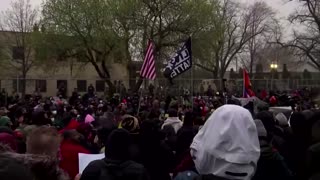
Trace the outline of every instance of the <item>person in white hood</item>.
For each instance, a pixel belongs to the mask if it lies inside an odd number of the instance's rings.
[[[199,179],[207,179],[214,180],[219,179],[246,180],[250,180],[254,175],[257,168],[257,164],[260,154],[260,148],[257,130],[255,123],[249,111],[239,106],[233,105],[224,105],[216,110],[209,118],[203,127],[195,137],[191,146],[191,155],[194,161],[196,168],[200,175]]]
[[[172,126],[175,132],[176,135],[178,131],[181,127],[182,127],[183,123],[178,117],[178,113],[177,110],[173,109],[169,109],[168,112],[169,117],[165,120],[163,124],[161,129],[164,129],[165,126]]]

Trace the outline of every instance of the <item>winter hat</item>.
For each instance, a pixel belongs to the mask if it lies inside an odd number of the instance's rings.
[[[88,114],[87,114],[85,118],[85,123],[88,124],[92,123],[94,120],[95,122],[95,120],[92,115]]]
[[[112,131],[108,138],[105,149],[106,149],[105,154],[106,152],[106,157],[112,160],[128,160],[129,158],[129,148],[131,144],[131,140],[130,135],[128,131],[124,129],[115,129],[117,130]]]
[[[287,117],[282,113],[278,113],[275,117],[275,118],[281,127],[288,127],[289,126]]]
[[[12,123],[9,117],[5,116],[1,116],[3,117],[0,117],[0,126],[3,126],[10,127],[10,126]]]
[[[267,137],[267,132],[261,120],[257,119],[256,118],[255,122],[257,129],[259,138],[260,137]]]
[[[138,119],[133,116],[129,115],[124,115],[122,119],[123,119],[120,124],[119,126],[122,128],[123,128],[130,132],[130,134],[134,134],[138,133],[140,128]]]
[[[275,121],[272,113],[268,111],[261,111],[263,112],[259,112],[255,117],[255,119],[257,119],[261,120],[264,126],[267,131],[268,134],[273,132],[275,128],[276,124],[276,122]]]
[[[253,176],[256,170],[258,161],[260,154],[260,148],[257,129],[254,121],[249,111],[240,106],[232,105],[224,105],[213,112],[203,127],[195,137],[191,146],[191,152],[196,168],[200,174],[212,174],[222,178],[244,180],[250,180]]]

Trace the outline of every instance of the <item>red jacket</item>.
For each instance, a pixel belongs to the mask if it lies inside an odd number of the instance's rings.
[[[64,131],[77,129],[80,124],[79,122],[74,119],[72,119],[66,127],[59,131],[60,134],[63,134]]]
[[[70,179],[74,179],[77,174],[78,174],[79,170],[79,164],[78,157],[78,153],[83,153],[90,154],[89,150],[86,149],[76,142],[71,140],[63,140],[61,144],[60,150],[61,156],[60,166],[70,177]]]

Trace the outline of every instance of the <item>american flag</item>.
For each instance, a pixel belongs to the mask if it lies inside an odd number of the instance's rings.
[[[156,77],[155,65],[154,50],[155,46],[153,42],[150,40],[149,40],[146,53],[143,64],[140,71],[140,75],[142,78],[146,78],[152,80],[154,80]]]

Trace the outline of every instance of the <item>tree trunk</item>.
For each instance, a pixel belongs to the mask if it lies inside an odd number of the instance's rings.
[[[108,94],[110,98],[111,97],[112,97],[115,92],[116,92],[116,88],[114,84],[112,83],[110,79],[105,79],[105,81],[107,84],[109,88]]]
[[[136,86],[136,68],[133,62],[131,61],[128,62],[127,70],[128,68],[129,78],[129,89],[131,89],[131,91],[134,91]]]
[[[215,90],[219,90],[219,86],[220,84],[218,78],[218,73],[216,68],[213,73],[214,84],[216,88]]]
[[[22,76],[20,83],[21,82],[20,84],[21,88],[21,99],[24,101],[26,93],[26,75],[24,72]],[[17,91],[19,92],[19,88]],[[18,81],[17,83],[19,83]]]
[[[250,65],[249,74],[251,78],[253,74],[253,66],[254,58],[252,54],[250,61]]]

